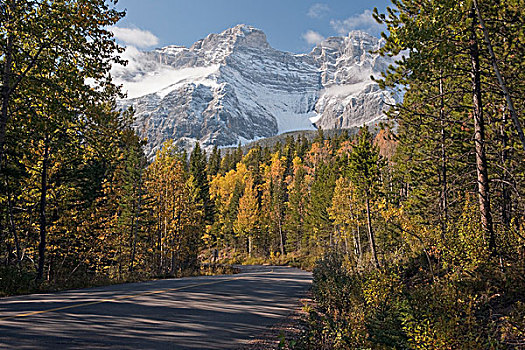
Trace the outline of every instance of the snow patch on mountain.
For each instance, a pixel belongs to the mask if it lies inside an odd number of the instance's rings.
[[[127,93],[127,97],[131,99],[156,93],[161,99],[171,92],[187,84],[203,85],[215,88],[219,86],[213,74],[218,72],[219,65],[212,65],[207,67],[202,67],[175,69],[169,66],[160,66],[156,70],[140,76],[132,80],[126,81],[116,81],[117,84],[122,84],[123,88],[123,92]]]
[[[371,85],[371,81],[365,81],[353,84],[337,85],[333,85],[321,91],[321,97],[343,97],[346,99],[350,98],[354,95],[364,90],[367,86]]]

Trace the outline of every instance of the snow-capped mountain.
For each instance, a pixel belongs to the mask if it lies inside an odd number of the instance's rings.
[[[133,105],[136,111],[136,127],[139,135],[148,139],[147,155],[152,156],[165,139],[173,138],[184,147],[198,141],[206,148],[213,145],[227,146],[271,136],[289,131],[337,128],[356,126],[381,118],[385,103],[393,103],[394,99],[369,79],[371,74],[377,75],[391,62],[368,51],[379,49],[380,40],[362,32],[351,32],[347,38],[332,37],[321,43],[309,54],[294,54],[273,49],[268,43],[262,31],[247,25],[238,25],[219,34],[211,34],[189,47],[169,46],[144,53],[129,47],[123,56],[129,61],[127,67],[113,66],[112,74],[116,83],[122,85],[128,97],[120,102],[121,108]]]
[[[400,99],[400,97],[380,89],[378,85],[371,80],[371,76],[380,77],[380,73],[385,71],[394,60],[370,53],[379,49],[382,44],[382,40],[360,31],[353,31],[346,37],[330,37],[315,47],[309,55],[314,58],[321,73],[321,88],[315,109],[319,119],[314,120],[317,127],[325,129],[334,129],[354,127],[372,123],[384,117],[383,111]]]

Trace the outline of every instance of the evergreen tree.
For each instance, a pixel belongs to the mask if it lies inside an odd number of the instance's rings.
[[[194,182],[194,186],[198,191],[198,195],[200,200],[203,204],[204,216],[205,220],[208,225],[212,225],[214,214],[213,204],[210,198],[209,185],[206,169],[206,154],[201,149],[199,143],[196,143],[194,148],[190,156],[190,163],[189,170]]]
[[[402,137],[413,143],[421,129],[415,134],[404,133],[403,129],[411,128],[413,120],[423,120],[436,135],[441,135],[441,141],[435,143],[440,149],[428,149],[424,156],[413,159],[426,159],[440,155],[439,166],[440,219],[442,235],[446,230],[446,221],[461,215],[461,199],[472,182],[476,182],[479,205],[479,214],[485,236],[493,254],[498,254],[496,233],[494,223],[493,192],[491,188],[491,177],[506,177],[500,170],[508,165],[497,164],[502,159],[509,160],[509,154],[501,151],[502,147],[507,147],[510,134],[519,134],[521,121],[511,116],[513,111],[505,111],[505,107],[521,103],[519,98],[510,102],[504,91],[510,87],[520,92],[520,84],[515,80],[522,73],[508,74],[514,69],[504,64],[499,67],[496,55],[512,55],[522,44],[508,44],[523,35],[523,26],[518,30],[517,3],[489,2],[481,5],[476,2],[456,2],[448,1],[444,3],[427,2],[423,8],[418,1],[394,1],[398,11],[390,11],[388,16],[376,14],[376,18],[386,23],[391,34],[382,50],[383,54],[395,54],[407,49],[411,53],[386,74],[384,84],[391,86],[402,85],[409,88],[402,106],[396,107]],[[501,186],[501,194],[496,199],[502,207],[508,208],[509,196],[508,188]],[[516,137],[511,152],[520,153],[519,144],[520,137]],[[463,169],[457,169],[458,160],[464,164]],[[455,173],[461,174],[459,182],[453,177]],[[504,209],[501,216],[508,217],[508,210]],[[496,159],[491,155],[500,153],[500,159]],[[506,75],[508,79],[508,84],[503,79]],[[429,193],[438,193],[435,189]],[[436,216],[424,215],[431,218]]]
[[[288,200],[285,215],[285,229],[287,233],[287,251],[299,251],[303,248],[307,248],[305,221],[306,211],[308,199],[308,191],[306,177],[306,170],[300,158],[296,156],[293,161],[293,176],[288,186]]]
[[[208,176],[212,177],[216,175],[220,172],[221,160],[221,153],[220,148],[219,150],[217,146],[214,146],[211,154],[208,160],[207,165],[207,172]]]
[[[349,156],[348,171],[348,175],[358,194],[364,199],[366,211],[366,217],[369,240],[372,257],[372,261],[376,267],[379,267],[379,261],[377,255],[376,241],[372,224],[371,202],[378,196],[380,176],[382,161],[377,147],[373,145],[370,132],[366,126],[360,129],[360,135]]]
[[[329,163],[322,162],[317,164],[311,185],[309,198],[305,220],[307,229],[311,234],[309,245],[315,247],[324,248],[333,246],[333,223],[329,216],[328,209],[334,192],[336,177],[336,173]]]

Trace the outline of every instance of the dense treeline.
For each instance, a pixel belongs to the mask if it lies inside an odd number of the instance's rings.
[[[198,182],[193,175],[205,170],[187,166],[186,156],[167,144],[157,156],[156,161],[149,165],[142,148],[143,143],[133,131],[133,111],[116,111],[116,99],[121,96],[109,73],[111,65],[122,62],[117,55],[123,51],[116,44],[108,28],[125,15],[114,8],[115,1],[95,0],[50,1],[8,0],[0,3],[0,75],[1,81],[0,162],[0,294],[25,292],[51,287],[56,288],[159,275],[176,275],[196,270],[199,241],[210,209],[200,202],[202,182]]]
[[[311,313],[311,328],[301,343],[303,348],[486,349],[519,349],[525,347],[525,250],[524,203],[525,147],[523,132],[525,99],[523,61],[524,44],[523,1],[445,1],[393,0],[394,6],[386,15],[375,12],[376,19],[389,27],[381,54],[399,56],[397,67],[390,67],[380,82],[383,87],[404,90],[404,101],[388,112],[396,127],[396,149],[393,157],[387,160],[371,200],[380,268],[371,268],[375,263],[360,267],[352,257],[340,251],[331,252],[318,261],[314,270],[314,295],[319,308]],[[348,190],[343,198],[366,201],[370,194],[359,190],[354,198]],[[357,189],[362,179],[350,177],[348,182]],[[373,256],[373,234],[367,239]]]
[[[332,138],[325,138],[321,130],[312,142],[303,137],[296,139],[289,135],[284,144],[278,143],[272,148],[256,146],[243,155],[238,151],[222,158],[221,166],[210,177],[210,197],[215,206],[215,220],[210,230],[210,239],[225,258],[247,257],[262,258],[289,255],[297,257],[310,256],[314,258],[327,249],[339,247],[347,251],[353,250],[355,240],[351,236],[347,215],[354,215],[357,221],[366,221],[366,213],[360,214],[360,204],[355,204],[355,213],[341,209],[346,198],[334,197],[334,193],[353,191],[348,183],[349,174],[361,174],[362,179],[373,179],[359,184],[364,192],[370,193],[370,188],[380,174],[381,164],[377,148],[373,145],[372,135],[364,128],[358,143],[359,154],[350,152],[354,147],[351,139],[346,132]],[[232,157],[240,159],[233,167],[230,163]],[[366,169],[361,167],[361,161],[369,162]],[[378,137],[384,137],[386,133],[380,133]],[[353,155],[363,159],[353,159]]]
[[[107,177],[116,161],[127,147],[126,142],[139,142],[131,131],[126,115],[122,118],[114,110],[117,91],[107,75],[112,63],[120,62],[115,53],[121,52],[105,28],[117,22],[124,15],[107,6],[106,1],[30,1],[6,0],[0,4],[1,35],[0,40],[1,87],[0,144],[0,255],[2,262],[2,290],[20,286],[36,277],[37,283],[57,277],[67,279],[78,270],[85,270],[83,264],[96,265],[95,251],[102,248],[90,226],[97,198],[102,191],[103,178]]]

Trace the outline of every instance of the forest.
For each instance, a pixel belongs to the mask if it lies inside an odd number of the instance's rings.
[[[315,305],[309,308],[308,328],[301,339],[288,346],[303,349],[513,349],[525,348],[525,117],[525,33],[523,0],[492,1],[418,0],[393,0],[386,14],[375,11],[374,17],[388,28],[380,54],[397,57],[397,63],[376,79],[382,88],[404,93],[403,103],[390,107],[386,123],[327,135],[320,129],[312,141],[301,135],[290,136],[273,146],[204,150],[197,143],[190,153],[178,148],[172,139],[164,143],[153,160],[145,157],[142,141],[133,128],[133,110],[118,111],[117,100],[123,96],[108,72],[122,51],[107,29],[126,15],[104,0],[49,1],[5,0],[0,5],[0,65],[1,91],[0,140],[0,296],[202,273],[203,266],[237,263],[272,263],[313,269],[314,282],[312,292]]]

